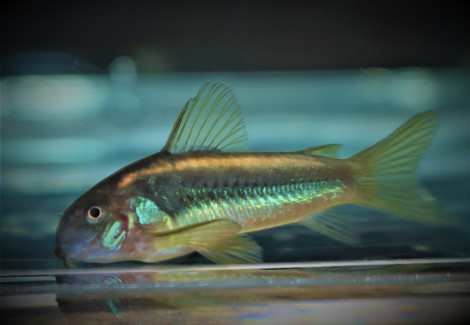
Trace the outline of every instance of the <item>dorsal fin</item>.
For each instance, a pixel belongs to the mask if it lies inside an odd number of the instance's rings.
[[[313,147],[299,151],[299,153],[301,153],[307,155],[314,155],[332,158],[336,158],[338,152],[342,146],[343,145],[337,144],[327,144],[329,145],[325,145]]]
[[[205,83],[194,98],[190,98],[179,115],[175,123],[163,150],[173,153],[178,153],[192,151],[225,151],[243,148],[247,141],[247,136],[240,108],[231,90],[223,84],[217,83]]]

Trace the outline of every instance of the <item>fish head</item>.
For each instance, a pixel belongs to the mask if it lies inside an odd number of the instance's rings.
[[[72,261],[97,262],[111,262],[119,260],[119,251],[126,238],[128,225],[128,219],[123,213],[119,211],[119,205],[115,204],[117,200],[108,188],[99,184],[91,189],[70,205],[62,215],[56,231],[55,246],[55,255],[64,262],[66,266],[73,266]]]

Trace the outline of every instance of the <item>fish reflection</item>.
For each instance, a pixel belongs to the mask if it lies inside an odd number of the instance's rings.
[[[57,276],[57,282],[67,288],[56,297],[61,310],[71,323],[83,323],[84,317],[92,319],[101,318],[107,321],[137,322],[159,318],[159,323],[172,322],[187,317],[194,317],[202,323],[214,323],[215,317],[225,321],[234,320],[239,316],[237,308],[243,308],[246,312],[247,305],[287,299],[294,299],[291,290],[303,291],[295,287],[299,282],[310,277],[312,273],[301,271],[268,271],[262,270],[232,271],[228,270],[213,272],[184,271],[179,272],[171,271],[100,274],[86,274]],[[253,312],[262,312],[262,308],[250,307]],[[265,288],[268,284],[272,288]]]
[[[266,306],[278,303],[288,304],[314,300],[401,296],[423,292],[422,288],[429,290],[425,275],[431,273],[430,279],[435,282],[436,278],[445,278],[445,283],[435,286],[441,293],[456,287],[454,279],[432,272],[442,272],[432,264],[413,264],[408,265],[345,267],[324,268],[316,270],[260,270],[194,270],[189,268],[178,270],[138,271],[134,272],[124,270],[120,272],[76,274],[57,276],[57,281],[62,289],[57,297],[60,309],[67,317],[71,323],[81,324],[86,320],[129,323],[151,323],[168,324],[186,322],[190,319],[193,323],[212,324],[234,323],[242,317],[257,315],[263,317]],[[457,281],[469,281],[466,276]]]

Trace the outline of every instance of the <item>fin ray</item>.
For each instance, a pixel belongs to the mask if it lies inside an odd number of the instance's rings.
[[[332,208],[304,219],[300,223],[314,231],[321,233],[331,238],[344,243],[354,245],[359,243],[359,237],[352,224],[346,220],[347,214],[340,205],[339,207]]]
[[[262,263],[262,253],[260,246],[256,244],[253,240],[245,235],[239,235],[223,242],[217,247],[209,247],[199,248],[197,251],[202,255],[213,262],[220,264],[230,264],[253,263]]]
[[[361,170],[359,177],[359,194],[353,203],[390,213],[411,220],[439,224],[448,224],[452,218],[446,216],[430,193],[419,184],[416,176],[418,165],[438,128],[438,114],[434,111],[427,111],[413,117],[387,137],[373,146],[351,157],[351,161],[356,162]]]
[[[337,152],[341,149],[342,145],[338,144],[327,144],[329,145],[324,145],[308,148],[297,152],[307,155],[313,155],[326,157],[331,158],[336,158],[337,154]]]
[[[177,119],[166,143],[162,150],[174,153],[178,153],[192,151],[218,151],[240,149],[246,145],[247,140],[247,136],[240,108],[231,90],[223,84],[217,83],[206,83],[200,89],[196,97],[189,99]]]

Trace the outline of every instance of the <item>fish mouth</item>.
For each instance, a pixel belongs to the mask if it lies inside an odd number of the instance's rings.
[[[68,257],[67,256],[66,250],[63,249],[63,246],[56,243],[54,250],[54,253],[57,258],[64,263],[64,264],[66,268],[72,268],[76,266],[71,262],[75,259]]]
[[[54,254],[56,255],[58,259],[62,261],[67,268],[69,268],[71,265],[71,263],[67,260],[65,252],[63,249],[56,245],[54,250]]]

